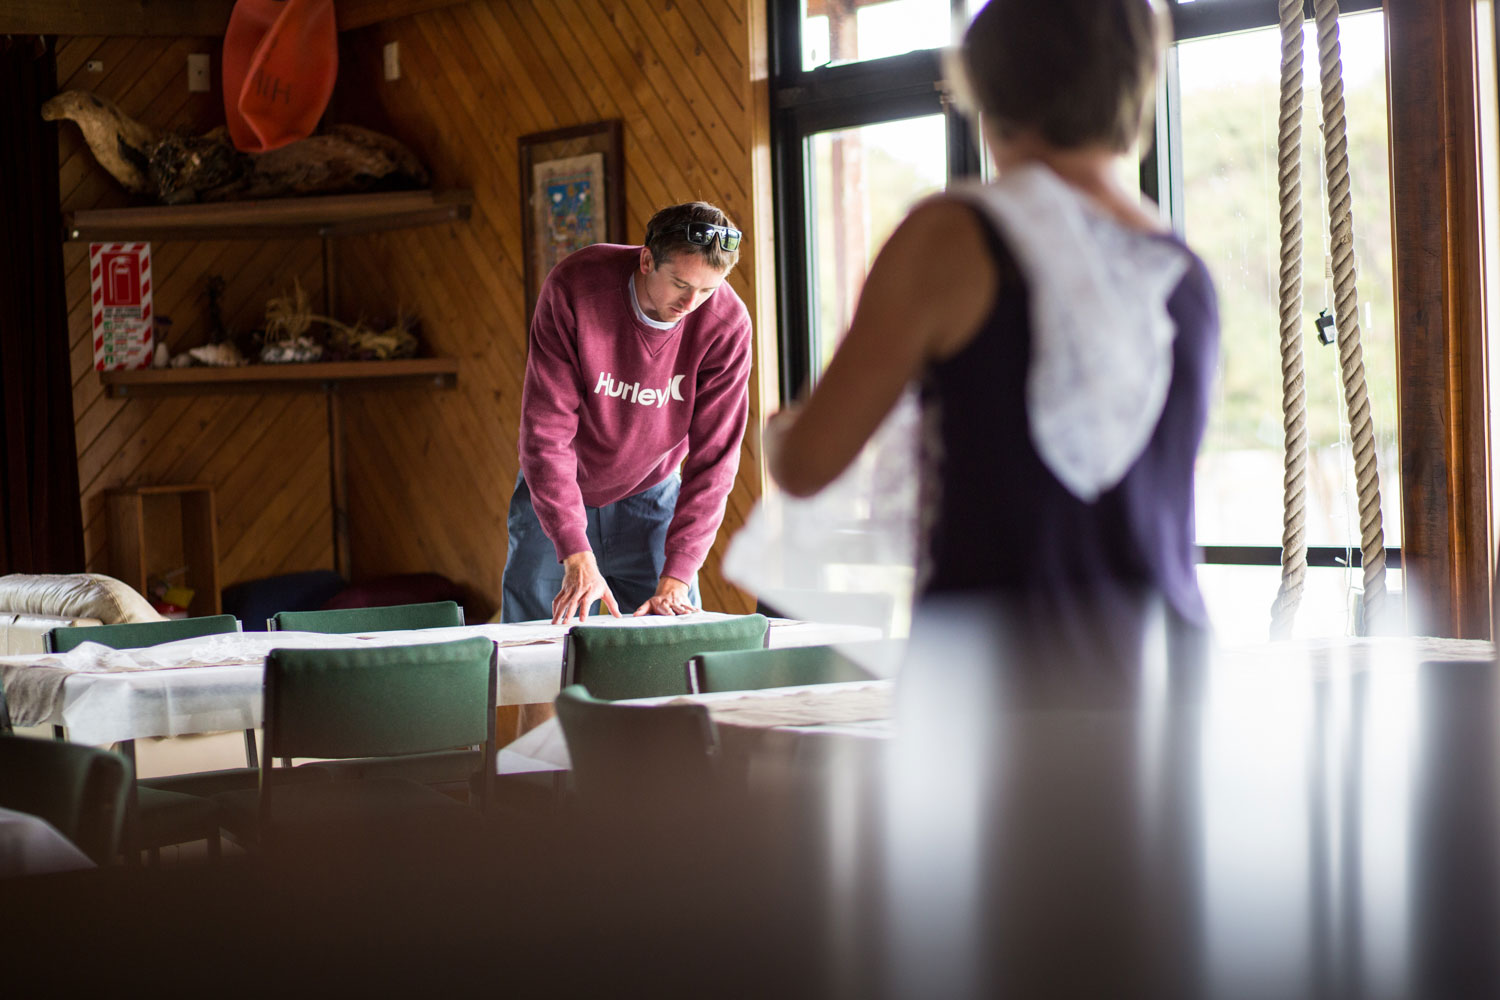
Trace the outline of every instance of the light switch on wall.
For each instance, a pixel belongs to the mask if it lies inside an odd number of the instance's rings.
[[[384,80],[389,81],[397,81],[400,77],[400,70],[398,42],[392,41],[385,44],[383,50]]]
[[[187,56],[188,88],[190,92],[208,92],[210,88],[210,55],[206,53],[194,53]]]

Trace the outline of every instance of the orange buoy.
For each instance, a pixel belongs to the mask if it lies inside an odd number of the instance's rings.
[[[227,126],[234,146],[244,152],[260,154],[309,136],[323,114],[333,90],[338,63],[337,38],[333,0],[236,0],[226,31],[222,67]]]

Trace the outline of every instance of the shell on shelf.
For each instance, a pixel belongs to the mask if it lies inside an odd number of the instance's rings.
[[[265,363],[288,363],[317,361],[323,357],[324,348],[310,337],[302,336],[297,338],[267,343],[260,352],[260,362]]]
[[[194,366],[221,367],[237,367],[250,363],[230,341],[217,344],[207,344],[192,348],[171,358],[171,366],[177,368]]]

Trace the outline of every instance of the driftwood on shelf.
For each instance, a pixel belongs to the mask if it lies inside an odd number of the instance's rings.
[[[354,125],[332,125],[320,133],[265,154],[244,154],[235,149],[222,125],[198,136],[181,131],[158,132],[128,116],[112,102],[85,91],[67,91],[48,100],[41,109],[45,120],[74,120],[98,163],[129,192],[149,196],[166,204],[249,199],[424,187],[429,175],[410,149],[391,137]]]

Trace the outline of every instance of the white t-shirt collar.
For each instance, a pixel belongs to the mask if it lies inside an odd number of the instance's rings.
[[[673,329],[679,321],[662,321],[653,319],[646,315],[639,302],[636,289],[634,272],[627,279],[629,290],[629,296],[635,315],[641,323],[656,330],[667,331]]]

